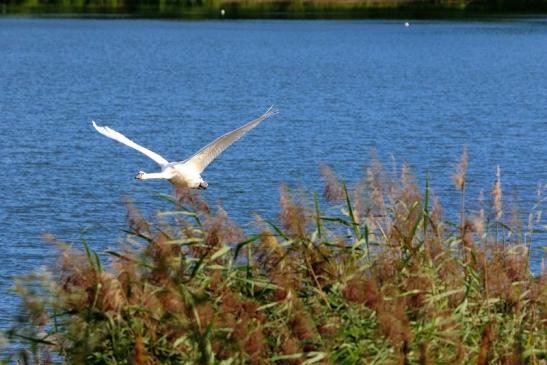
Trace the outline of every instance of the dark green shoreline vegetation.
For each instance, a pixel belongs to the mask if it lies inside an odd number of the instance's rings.
[[[23,301],[19,322],[7,336],[25,350],[11,358],[25,364],[49,364],[62,357],[67,364],[458,364],[545,364],[547,353],[547,272],[532,276],[529,266],[529,252],[537,226],[544,227],[540,204],[524,223],[504,208],[499,170],[490,194],[470,213],[466,208],[466,177],[467,157],[465,153],[452,180],[461,194],[459,222],[446,222],[439,202],[427,185],[419,187],[406,166],[396,173],[387,173],[379,163],[373,162],[360,182],[349,190],[328,166],[321,167],[325,182],[323,196],[281,188],[279,217],[275,223],[256,217],[256,233],[248,235],[220,208],[209,208],[197,192],[181,191],[174,196],[162,196],[174,209],[157,213],[151,221],[144,218],[132,203],[127,204],[128,218],[127,239],[117,248],[97,254],[84,243],[82,250],[50,238],[60,249],[59,262],[48,271],[21,278],[15,289]]]
[[[221,8],[225,11],[224,18],[393,18],[407,18],[411,19],[430,18],[458,18],[488,16],[497,14],[541,12],[547,12],[547,0],[372,0],[234,0],[230,1],[212,0],[176,0],[172,1],[158,0],[136,1],[108,0],[0,0],[0,13],[6,15],[22,15],[89,16],[94,17],[109,16],[156,18],[194,18],[198,19],[221,18]]]

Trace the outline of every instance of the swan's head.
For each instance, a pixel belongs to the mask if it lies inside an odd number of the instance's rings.
[[[140,171],[136,174],[135,179],[140,180],[142,180],[145,173],[142,171]]]

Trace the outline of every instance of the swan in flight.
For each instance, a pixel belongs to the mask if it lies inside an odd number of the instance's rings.
[[[232,144],[243,136],[247,132],[259,125],[262,121],[278,112],[271,106],[263,115],[234,130],[223,135],[201,149],[187,160],[181,161],[170,162],[158,154],[137,144],[118,132],[106,126],[99,126],[92,120],[93,127],[101,134],[105,136],[137,150],[156,162],[161,167],[161,172],[152,173],[138,172],[135,178],[139,180],[156,179],[166,179],[176,186],[181,186],[196,189],[207,189],[208,183],[201,178],[201,174],[208,165],[226,149]]]

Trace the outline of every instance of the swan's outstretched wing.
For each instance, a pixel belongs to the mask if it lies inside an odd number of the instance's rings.
[[[169,163],[166,159],[156,153],[145,148],[137,144],[126,137],[120,133],[108,127],[98,126],[93,120],[92,122],[93,126],[98,132],[107,137],[117,141],[125,145],[135,149],[140,152],[147,156],[163,167]]]
[[[254,128],[264,120],[269,117],[279,112],[271,107],[263,114],[263,115],[235,130],[225,134],[206,146],[200,150],[185,162],[200,173],[219,155],[232,144],[243,136],[247,132]]]

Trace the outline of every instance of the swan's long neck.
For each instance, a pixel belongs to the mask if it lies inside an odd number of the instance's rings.
[[[153,179],[168,179],[172,177],[171,174],[164,172],[160,172],[158,173],[143,173],[141,177],[142,180]]]

